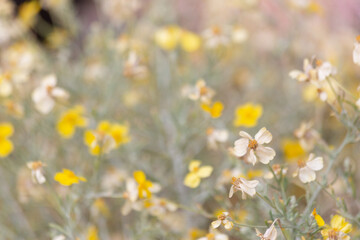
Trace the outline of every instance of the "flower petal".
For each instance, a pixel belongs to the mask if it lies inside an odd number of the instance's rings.
[[[255,140],[259,143],[257,144],[262,144],[271,142],[272,138],[272,134],[264,127],[263,128],[259,130],[257,134],[255,136]]]
[[[304,183],[307,183],[315,180],[316,179],[316,175],[314,171],[306,166],[302,168],[299,171],[299,176],[300,180]]]
[[[265,147],[261,145],[260,145],[256,148],[255,153],[261,163],[266,164],[268,164],[274,158],[276,154],[274,150],[273,149],[269,147]]]
[[[317,157],[313,159],[306,162],[307,167],[308,167],[313,170],[316,171],[318,171],[322,169],[323,167],[323,158],[321,157]]]
[[[200,167],[197,173],[197,175],[201,178],[205,178],[210,176],[213,170],[213,167],[209,166],[202,166],[204,167]]]
[[[241,139],[236,140],[234,144],[234,152],[235,156],[240,157],[244,156],[247,152],[248,149],[249,139],[245,138],[241,138]]]

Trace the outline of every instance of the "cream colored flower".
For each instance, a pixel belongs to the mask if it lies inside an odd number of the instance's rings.
[[[226,33],[225,35],[224,29],[223,29],[218,26],[214,26],[205,30],[202,35],[204,39],[205,43],[205,47],[209,48],[210,49],[218,48],[219,47],[228,45],[230,42],[230,40]]]
[[[140,58],[138,54],[136,52],[132,51],[129,54],[128,58],[125,63],[123,72],[124,76],[128,78],[143,79],[147,76],[148,72],[148,70],[146,66],[142,63]]]
[[[257,230],[259,229],[256,229],[256,233],[258,237],[260,237],[261,240],[276,240],[277,236],[277,231],[274,225],[277,221],[279,219],[275,219],[272,224],[266,231],[264,234],[261,233]]]
[[[232,185],[230,189],[229,196],[229,198],[231,198],[235,192],[240,191],[242,192],[242,199],[246,199],[246,194],[247,194],[252,197],[256,194],[256,189],[255,189],[259,182],[260,181],[254,180],[248,181],[245,179],[241,177],[238,178],[234,177],[232,179]]]
[[[218,217],[218,219],[212,222],[211,225],[213,228],[217,228],[222,224],[226,230],[231,230],[233,227],[233,223],[229,218],[229,213],[227,212],[222,212]]]
[[[214,149],[215,151],[218,147],[218,144],[226,142],[228,138],[228,131],[225,129],[220,129],[208,128],[206,134],[207,132],[207,144],[210,149]]]
[[[299,128],[294,131],[294,134],[299,140],[301,147],[309,151],[313,149],[316,143],[319,141],[320,137],[319,133],[315,130],[311,127],[313,127],[313,123],[311,122],[302,122]]]
[[[290,77],[299,81],[300,82],[317,80],[317,72],[315,68],[313,66],[309,59],[304,59],[303,64],[303,71],[297,70],[292,70],[289,74]]]
[[[215,95],[215,91],[211,88],[207,86],[205,81],[203,79],[199,79],[194,87],[186,86],[183,90],[183,95],[184,95],[190,99],[195,101],[199,100],[203,103],[207,104],[211,103],[211,101],[214,95]]]
[[[27,165],[28,167],[31,171],[32,179],[34,183],[42,184],[46,182],[46,178],[44,176],[42,172],[42,167],[43,169],[44,165],[42,162],[38,161],[36,162],[28,162]]]
[[[264,147],[263,144],[271,143],[272,137],[270,132],[264,127],[259,130],[256,134],[254,139],[247,133],[241,130],[239,134],[242,138],[238,139],[234,144],[233,154],[238,157],[244,159],[245,161],[254,165],[258,160],[264,164],[268,164],[275,157],[276,153],[272,148],[268,147]]]
[[[156,216],[163,216],[168,213],[176,211],[178,208],[178,206],[174,203],[164,198],[160,198],[154,197],[150,199],[146,199],[144,202],[144,206],[148,211],[151,215]]]
[[[126,216],[127,215],[133,210],[139,211],[142,209],[142,205],[141,202],[138,201],[138,191],[137,184],[135,180],[131,178],[130,178],[126,180],[126,190],[127,191],[123,192],[123,197],[125,200],[125,202],[121,209],[121,211],[122,215]]]
[[[359,37],[358,35],[354,44],[353,57],[353,62],[358,65],[360,65],[360,34]]]
[[[226,234],[220,233],[220,232],[213,229],[207,234],[206,235],[206,236],[196,239],[199,240],[228,240],[229,238]]]
[[[56,100],[65,100],[69,98],[69,96],[68,92],[63,89],[56,86],[57,82],[56,75],[55,77],[54,73],[43,78],[41,84],[33,91],[32,95],[32,99],[35,104],[36,109],[43,114],[48,114],[53,108],[55,106]]]
[[[326,62],[321,63],[318,67],[318,80],[321,81],[325,80],[328,77],[336,74],[337,72],[336,68],[331,65],[331,63],[326,61]]]
[[[298,162],[299,169],[298,170],[299,179],[304,183],[308,183],[314,181],[316,178],[316,171],[320,171],[323,167],[323,158],[321,157],[315,157],[315,155],[311,153],[308,160],[306,161],[304,161],[300,159]]]

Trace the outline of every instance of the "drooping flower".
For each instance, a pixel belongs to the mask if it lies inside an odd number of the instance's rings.
[[[27,163],[27,167],[31,170],[32,180],[35,183],[42,184],[46,182],[46,179],[43,174],[42,170],[44,166],[44,164],[40,161],[36,161],[38,162],[29,162]]]
[[[233,124],[237,127],[241,126],[248,127],[253,127],[257,125],[258,120],[261,116],[263,110],[261,105],[251,103],[247,103],[245,104],[237,107],[235,111],[235,118]]]
[[[299,179],[304,183],[308,183],[313,181],[316,179],[316,175],[315,171],[320,171],[323,167],[323,158],[321,157],[315,157],[315,155],[311,153],[307,161],[305,161],[301,159],[298,160],[298,164],[299,168],[298,171]]]
[[[354,44],[353,57],[353,62],[358,65],[360,65],[360,35],[356,37],[356,40]]]
[[[61,185],[66,186],[70,186],[74,184],[78,184],[80,181],[85,182],[87,181],[86,178],[85,178],[81,176],[77,176],[75,173],[68,169],[63,169],[63,171],[61,172],[56,173],[54,177],[54,180],[60,183]]]
[[[206,132],[207,134],[207,144],[210,149],[214,149],[215,151],[218,147],[218,144],[226,142],[228,138],[228,131],[225,129],[220,129],[208,128]]]
[[[256,187],[259,183],[259,181],[255,180],[253,180],[249,181],[241,177],[239,178],[233,177],[232,180],[232,185],[230,189],[229,196],[229,198],[231,198],[235,192],[240,191],[242,192],[242,199],[246,199],[246,194],[247,194],[252,197],[256,194]]]
[[[150,190],[150,189],[153,185],[154,184],[150,181],[146,179],[146,176],[144,172],[140,171],[136,171],[133,173],[135,181],[138,183],[138,194],[139,198],[144,198],[145,196],[143,195],[146,195],[146,198],[151,198],[152,194]]]
[[[260,237],[261,240],[276,240],[277,236],[277,231],[275,227],[276,226],[274,226],[278,219],[276,219],[276,221],[275,219],[269,228],[268,228],[264,234],[261,233],[257,230],[259,229],[256,229],[256,233],[258,237]]]
[[[212,118],[219,118],[222,114],[222,112],[224,108],[223,104],[219,101],[217,101],[212,104],[204,104],[206,103],[201,104],[201,107],[204,111],[209,113]]]
[[[316,143],[320,140],[320,136],[318,132],[317,131],[313,129],[313,123],[311,122],[302,122],[299,128],[294,131],[294,135],[299,139],[300,143],[300,144],[304,149],[309,151],[313,149]]]
[[[206,178],[210,176],[213,170],[213,167],[209,166],[204,166],[200,167],[201,163],[201,162],[197,160],[194,160],[190,162],[189,167],[189,172],[186,176],[184,180],[184,183],[187,187],[194,188],[198,187],[200,183],[202,178]]]
[[[57,82],[56,75],[55,77],[54,73],[43,78],[40,85],[33,91],[32,95],[32,99],[35,104],[35,108],[41,113],[44,114],[48,114],[54,107],[57,99],[58,100],[65,100],[69,98],[69,94],[63,89],[56,86]]]
[[[348,235],[352,230],[352,226],[350,223],[346,222],[345,218],[339,215],[334,215],[331,220],[330,225],[331,226],[327,225],[319,214],[318,215],[315,208],[312,214],[314,217],[316,221],[318,226],[324,228],[321,232],[322,235],[324,240],[350,240],[350,236]]]
[[[139,211],[142,207],[142,204],[138,201],[138,195],[139,191],[137,187],[137,184],[135,180],[131,178],[130,178],[126,180],[126,189],[123,193],[123,198],[125,199],[125,203],[123,205],[121,209],[121,213],[125,216],[127,215],[133,210]]]
[[[234,224],[233,223],[230,219],[229,217],[229,213],[227,212],[222,212],[218,217],[218,219],[212,222],[211,225],[214,229],[220,227],[218,226],[223,225],[226,230],[230,230],[232,229]]]
[[[57,124],[57,128],[58,132],[62,137],[66,138],[70,138],[74,135],[76,128],[77,127],[84,128],[87,124],[87,119],[83,116],[85,109],[81,106],[75,106],[75,107],[68,110],[61,115],[60,119]]]
[[[14,129],[12,124],[11,123],[3,122],[4,123],[0,123],[0,158],[3,158],[8,156],[13,150],[14,149],[13,144],[9,138],[10,137],[13,135]]]
[[[272,137],[270,132],[264,127],[259,130],[254,139],[247,133],[241,130],[239,134],[242,138],[238,139],[234,144],[233,154],[238,157],[244,159],[245,161],[254,165],[259,160],[262,164],[267,164],[275,157],[276,153],[272,148],[268,147],[264,147],[263,144],[271,143]]]

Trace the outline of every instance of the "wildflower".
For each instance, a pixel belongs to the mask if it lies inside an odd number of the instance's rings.
[[[265,234],[260,233],[256,228],[256,233],[258,237],[260,237],[261,240],[276,240],[277,236],[277,231],[274,225],[278,219],[274,220],[271,226],[266,230]]]
[[[298,173],[300,180],[304,183],[308,183],[313,181],[317,178],[316,177],[315,171],[320,171],[323,167],[323,158],[321,157],[316,157],[316,159],[314,154],[310,154],[310,155],[307,161],[304,161],[301,159],[298,160],[298,167],[299,165]]]
[[[34,183],[42,184],[46,182],[46,178],[44,176],[42,172],[42,169],[44,165],[42,162],[38,161],[36,162],[29,162],[28,161],[27,166],[31,171],[32,179]]]
[[[85,182],[87,181],[85,177],[75,175],[75,173],[70,170],[66,169],[62,169],[64,170],[61,172],[56,173],[54,177],[54,180],[60,183],[61,185],[66,186],[70,186],[74,184],[78,184],[80,180],[81,181]]]
[[[219,101],[217,101],[212,104],[213,105],[209,104],[201,104],[201,107],[204,111],[209,113],[212,118],[219,118],[222,114],[222,112],[224,107],[223,104]]]
[[[11,83],[11,75],[8,73],[4,73],[0,75],[0,96],[3,97],[7,97],[11,95],[13,91],[13,87]]]
[[[125,77],[130,78],[139,79],[143,79],[147,77],[148,71],[147,67],[143,64],[139,56],[135,51],[131,51],[124,65],[124,68],[123,73]]]
[[[206,104],[210,104],[211,100],[215,94],[215,91],[211,88],[207,86],[205,81],[202,79],[201,79],[197,81],[195,86],[193,87],[185,88],[184,91],[184,95],[185,95],[190,99],[195,101],[199,100],[203,103]]]
[[[220,231],[211,230],[210,232],[203,237],[196,239],[199,240],[227,240],[230,238],[225,234],[218,232]]]
[[[245,104],[237,107],[235,111],[235,118],[233,124],[237,127],[242,126],[249,127],[253,127],[257,125],[258,120],[261,116],[263,110],[261,105],[249,103]]]
[[[232,185],[230,189],[229,196],[229,198],[231,198],[235,192],[240,191],[242,192],[242,199],[246,199],[246,197],[245,193],[252,197],[256,194],[256,189],[255,189],[259,182],[260,181],[254,180],[248,181],[245,179],[240,177],[240,178],[233,177],[232,180]]]
[[[200,48],[201,44],[201,39],[197,34],[187,31],[183,31],[181,35],[181,37],[180,41],[182,49],[187,52],[194,52],[198,50]]]
[[[19,18],[24,25],[31,26],[34,24],[36,16],[41,9],[40,3],[37,1],[33,0],[31,1],[22,3],[19,8],[19,12],[18,14]]]
[[[295,140],[288,139],[284,139],[282,142],[282,146],[283,150],[286,160],[291,161],[300,157],[302,157],[304,156],[306,152],[305,151],[302,147],[299,141]]]
[[[47,114],[52,110],[55,105],[55,100],[64,100],[68,99],[69,95],[65,90],[56,86],[57,82],[56,76],[52,74],[47,76],[43,78],[41,84],[33,91],[32,95],[32,99],[35,104],[36,109],[43,114]]]
[[[247,162],[252,163],[254,166],[258,158],[262,164],[267,164],[275,157],[276,153],[272,148],[268,147],[264,147],[263,144],[271,142],[272,136],[270,132],[264,127],[259,130],[254,139],[247,133],[241,130],[239,134],[242,138],[238,139],[234,144],[233,154],[238,157],[243,159]]]
[[[335,75],[337,71],[336,70],[331,64],[332,63],[325,61],[327,62],[322,62],[318,67],[318,80],[321,81],[325,80],[327,78],[332,75]]]
[[[14,149],[13,144],[8,138],[12,136],[14,131],[14,129],[11,123],[3,122],[4,123],[0,123],[0,158],[3,158],[8,156],[13,150]]]
[[[207,134],[207,144],[210,149],[217,149],[218,142],[219,143],[223,143],[227,141],[229,135],[227,130],[225,129],[220,129],[208,128],[206,132]]]
[[[145,200],[144,205],[144,207],[148,210],[151,215],[156,216],[163,216],[167,213],[169,212],[173,212],[177,210],[178,206],[174,203],[164,198],[155,198],[157,197]]]
[[[179,27],[171,25],[160,29],[157,31],[156,32],[154,37],[157,45],[165,50],[173,50],[177,45],[180,39],[181,33],[182,35],[182,31]]]
[[[110,215],[110,211],[106,203],[102,198],[99,198],[95,200],[92,205],[91,212],[94,216],[99,216],[100,214],[104,216],[105,217],[109,217]]]
[[[201,163],[201,162],[197,160],[194,160],[190,162],[189,167],[189,172],[186,176],[184,180],[184,183],[187,187],[194,188],[198,187],[200,183],[202,178],[206,178],[210,176],[213,170],[213,167],[209,166],[204,166],[200,167]]]
[[[229,218],[229,213],[227,212],[222,212],[218,217],[218,219],[212,222],[211,225],[213,228],[217,228],[222,224],[226,230],[231,230],[233,227],[233,223]]]
[[[224,33],[223,29],[218,26],[214,26],[205,30],[202,35],[204,39],[205,43],[205,47],[210,48],[208,49],[213,49],[224,46],[228,45],[230,41],[228,36]]]
[[[290,77],[299,81],[300,82],[305,82],[316,81],[317,79],[317,72],[315,68],[313,66],[309,59],[304,59],[303,64],[303,71],[297,70],[292,70],[289,74]]]
[[[95,226],[91,226],[88,230],[87,236],[87,240],[100,240],[99,236],[98,235],[98,231],[96,227]]]
[[[140,171],[136,171],[133,173],[134,177],[134,178],[138,184],[138,194],[139,198],[144,198],[144,192],[147,198],[151,198],[151,194],[152,196],[150,189],[153,185],[154,184],[150,181],[146,179],[146,176],[144,172]]]
[[[321,232],[322,235],[324,240],[350,240],[350,236],[346,235],[352,231],[352,226],[350,223],[346,222],[345,218],[339,215],[334,215],[331,220],[330,225],[330,226],[326,224],[325,223],[321,216],[317,214],[316,209],[314,209],[313,213],[312,213],[316,221],[318,226],[324,228]]]
[[[66,138],[70,138],[74,135],[76,127],[85,127],[87,124],[87,119],[83,116],[84,112],[84,108],[81,106],[75,106],[75,107],[68,110],[61,115],[60,119],[57,124],[57,128],[58,132],[62,137]]]
[[[112,124],[107,121],[101,121],[98,125],[96,130],[88,130],[85,132],[84,139],[85,143],[89,146],[90,153],[94,155],[98,155],[101,153],[107,153],[119,146],[125,144],[130,141],[130,137],[128,135],[128,130],[129,132],[128,126],[120,124]]]
[[[353,57],[353,62],[358,65],[360,65],[360,35],[356,37],[356,40],[354,44]]]
[[[126,191],[123,192],[123,197],[125,200],[125,202],[121,209],[121,213],[125,216],[129,214],[132,211],[130,210],[134,210],[138,211],[141,210],[142,206],[137,200],[139,195],[138,196],[139,191],[137,188],[137,184],[135,180],[131,178],[130,178],[126,180]]]
[[[245,42],[248,38],[248,32],[245,28],[237,26],[234,26],[232,30],[232,41],[235,43],[239,44]]]
[[[313,149],[316,143],[319,141],[320,137],[318,132],[312,128],[313,124],[312,122],[302,122],[299,128],[294,131],[294,135],[299,139],[300,143],[301,146],[308,151]]]

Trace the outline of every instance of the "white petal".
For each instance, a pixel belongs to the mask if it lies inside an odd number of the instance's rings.
[[[248,181],[242,178],[241,177],[242,183],[243,184],[249,188],[255,188],[259,183],[259,181],[255,180]]]
[[[308,183],[314,181],[316,179],[316,175],[314,171],[306,166],[302,168],[299,171],[299,176],[300,180],[304,183]]]
[[[263,128],[259,130],[259,131],[255,136],[255,140],[259,143],[257,144],[262,144],[271,142],[272,138],[272,134],[264,127]]]
[[[261,145],[260,145],[256,148],[255,153],[261,163],[266,164],[268,164],[274,158],[276,154],[274,150],[273,149],[269,147],[265,147]]]
[[[244,131],[240,131],[239,134],[241,137],[246,138],[250,140],[254,139],[250,136],[252,135],[250,135],[246,132]]]
[[[315,171],[318,171],[322,169],[323,167],[323,158],[321,157],[317,157],[313,159],[306,162],[306,165],[311,169]]]
[[[217,234],[216,233],[215,240],[228,240],[229,239],[227,235],[223,234]]]
[[[42,173],[41,170],[36,170],[35,173],[35,177],[38,184],[42,184],[46,182],[46,179]]]
[[[69,96],[68,92],[61,88],[57,87],[55,87],[51,92],[52,96],[59,99],[64,100],[68,99],[69,97]]]
[[[53,74],[45,76],[42,80],[41,85],[45,87],[52,87],[56,86],[57,80],[55,75]]]
[[[267,229],[264,235],[265,238],[271,240],[275,240],[277,236],[277,231],[274,225],[277,222],[275,221],[274,221],[271,226]]]
[[[249,143],[249,139],[245,138],[241,138],[241,139],[236,140],[234,144],[234,152],[235,156],[240,157],[244,156],[247,152]]]
[[[40,87],[36,88],[32,93],[32,100],[36,103],[42,101],[42,99],[47,98],[48,96],[46,88]]]
[[[234,188],[234,186],[232,185],[229,192],[229,197],[230,199],[233,195],[235,191]]]
[[[35,104],[36,109],[43,114],[47,114],[52,110],[55,105],[55,103],[53,99],[49,97],[47,97],[43,99]]]
[[[218,228],[221,224],[221,220],[218,219],[218,220],[212,222],[211,225],[213,228]]]
[[[252,149],[243,157],[245,161],[250,163],[254,165],[255,165],[255,164],[257,160],[256,156],[253,149]]]

